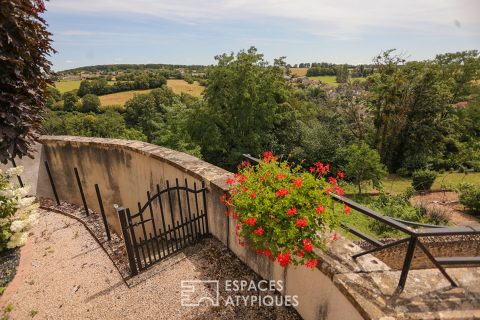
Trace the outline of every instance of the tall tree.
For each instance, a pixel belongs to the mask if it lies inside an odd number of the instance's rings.
[[[192,135],[201,146],[203,154],[206,160],[230,168],[234,167],[241,158],[242,153],[259,154],[275,137],[274,130],[281,113],[279,106],[287,102],[288,92],[283,76],[283,66],[280,59],[275,65],[271,66],[263,59],[263,55],[258,53],[256,48],[252,47],[246,51],[240,51],[237,55],[231,54],[224,54],[216,57],[217,65],[211,68],[208,77],[209,81],[204,96],[206,103],[199,111],[194,119],[196,123],[192,124]]]
[[[48,56],[54,52],[51,46],[51,35],[47,30],[47,23],[39,14],[44,11],[44,3],[40,0],[0,0],[0,110],[0,162],[5,163],[10,159],[27,155],[33,158],[33,143],[38,134],[42,119],[40,113],[45,107],[49,94],[48,85],[52,83],[48,78],[51,72],[51,64],[48,60]]]

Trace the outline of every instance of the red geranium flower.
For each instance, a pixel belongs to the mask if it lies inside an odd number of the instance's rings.
[[[239,240],[239,245],[243,247],[245,246],[245,243],[243,241]]]
[[[251,198],[254,199],[256,197],[255,192],[252,191],[250,195]]]
[[[332,238],[333,240],[334,241],[338,240],[338,237],[336,233],[334,233]]]
[[[324,209],[323,205],[319,204],[317,208],[316,209],[317,214],[320,214],[324,212],[325,208]]]
[[[337,178],[342,179],[344,179],[344,172],[340,171],[338,171],[337,174]]]
[[[316,170],[316,168],[314,167],[310,167],[309,169],[311,173],[315,172]]]
[[[298,179],[293,179],[294,188],[295,187],[301,187],[303,183],[303,182],[300,178]]]
[[[220,200],[223,204],[226,200],[227,194],[222,195],[220,198]]]
[[[332,177],[329,177],[328,179],[331,184],[335,186],[337,185],[337,181],[336,178]]]
[[[227,180],[226,178],[226,183],[227,185],[231,185],[235,183],[235,179],[233,178],[228,178]]]
[[[253,226],[256,222],[256,217],[250,217],[252,218],[247,218],[245,221],[245,223],[251,226]]]
[[[307,266],[305,267],[312,268],[312,269],[317,266],[318,262],[317,259],[313,259],[308,261],[307,261],[305,265]]]
[[[300,228],[306,227],[308,224],[307,219],[305,218],[301,219],[297,219],[296,224],[297,227]]]
[[[262,253],[268,257],[272,256],[271,255],[271,252],[270,251],[266,249],[267,250],[262,251],[264,252]]]
[[[286,253],[282,253],[278,254],[277,259],[279,263],[282,267],[285,267],[289,265],[290,263],[290,252],[284,252]]]
[[[244,184],[244,183],[247,179],[248,178],[244,175],[240,175],[237,179],[240,184]]]
[[[262,226],[260,226],[260,227],[255,230],[254,229],[254,234],[259,236],[263,235],[263,233],[264,231]]]
[[[333,189],[329,186],[327,187],[325,192],[327,193],[325,194],[329,194],[327,195],[331,194],[332,190]]]
[[[293,207],[293,208],[288,209],[288,213],[287,214],[292,217],[293,216],[296,214],[297,210],[297,209]]]
[[[239,222],[236,226],[236,230],[239,231],[241,230],[241,225]]]
[[[344,194],[344,190],[340,187],[339,186],[335,186],[334,188],[336,193],[339,195],[343,195]]]
[[[276,179],[280,181],[281,180],[285,178],[285,175],[281,173],[280,173],[276,175]]]
[[[286,188],[280,188],[279,191],[276,192],[276,196],[278,197],[285,196],[289,194],[289,190]]]
[[[302,256],[303,258],[304,252],[303,248],[301,251],[297,253],[297,256],[301,258]]]
[[[303,250],[308,251],[306,252],[311,252],[313,249],[313,243],[308,239],[304,239],[303,242],[304,243]]]
[[[232,213],[232,217],[233,219],[237,219],[238,217],[238,216],[233,210]]]
[[[350,214],[351,208],[349,206],[345,205],[344,206],[344,210],[346,214]]]
[[[265,162],[269,162],[273,160],[276,161],[277,159],[277,157],[273,156],[273,153],[269,151],[268,152],[264,152],[263,159],[261,159]]]

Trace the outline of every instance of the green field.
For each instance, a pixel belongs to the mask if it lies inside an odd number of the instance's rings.
[[[480,184],[480,172],[464,173],[448,172],[438,175],[432,187],[432,189],[436,190],[444,188],[451,189],[455,189],[461,183],[465,182],[477,184]],[[406,178],[395,175],[390,175],[382,181],[384,191],[393,194],[398,194],[404,192],[409,187],[411,187],[412,180],[410,178]],[[356,193],[357,191],[356,186],[350,185],[345,188],[347,193]],[[375,192],[377,191],[370,185],[361,191],[368,192]]]
[[[57,81],[55,82],[55,86],[62,94],[69,91],[79,88],[81,80],[71,80],[67,81]]]
[[[309,79],[314,80],[320,81],[324,83],[333,87],[337,87],[339,85],[336,81],[336,76],[312,76],[314,77],[309,77]],[[363,81],[367,78],[352,78],[352,80],[358,80]]]

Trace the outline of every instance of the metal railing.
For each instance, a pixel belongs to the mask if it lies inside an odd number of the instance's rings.
[[[405,243],[407,243],[407,248],[400,277],[396,291],[399,293],[403,291],[410,270],[416,247],[421,250],[450,283],[454,287],[458,287],[457,283],[450,277],[443,266],[473,265],[480,264],[480,257],[476,256],[472,257],[463,256],[447,257],[434,257],[433,255],[420,240],[423,237],[432,237],[464,235],[480,235],[480,227],[471,226],[461,227],[452,227],[442,226],[412,222],[386,216],[345,197],[333,193],[329,196],[335,201],[343,204],[365,215],[389,226],[394,229],[405,233],[407,237],[388,243],[384,243],[349,225],[343,223],[342,228],[373,245],[374,248],[360,252],[352,256],[354,260],[361,256],[373,253]],[[255,158],[248,154],[244,154],[243,157],[253,163],[259,163],[259,159]],[[421,229],[415,229],[412,227],[421,227]]]

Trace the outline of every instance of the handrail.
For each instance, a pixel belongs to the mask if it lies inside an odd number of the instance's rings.
[[[434,265],[454,287],[458,286],[446,272],[442,265],[459,264],[466,261],[472,264],[480,264],[480,257],[463,257],[435,258],[430,252],[418,239],[422,237],[433,236],[462,235],[467,235],[480,234],[480,227],[469,226],[463,227],[450,227],[419,223],[386,216],[343,196],[331,193],[330,195],[333,200],[341,203],[355,210],[387,225],[408,235],[408,237],[388,243],[384,243],[346,224],[340,225],[345,229],[355,235],[374,245],[375,248],[363,251],[352,256],[353,260],[361,256],[372,253],[408,242],[406,254],[397,288],[397,292],[403,291],[411,264],[414,257],[414,251],[417,246],[424,252]],[[245,159],[256,164],[260,163],[260,159],[254,157],[249,154],[242,154]],[[412,227],[425,227],[421,229],[415,229]]]

